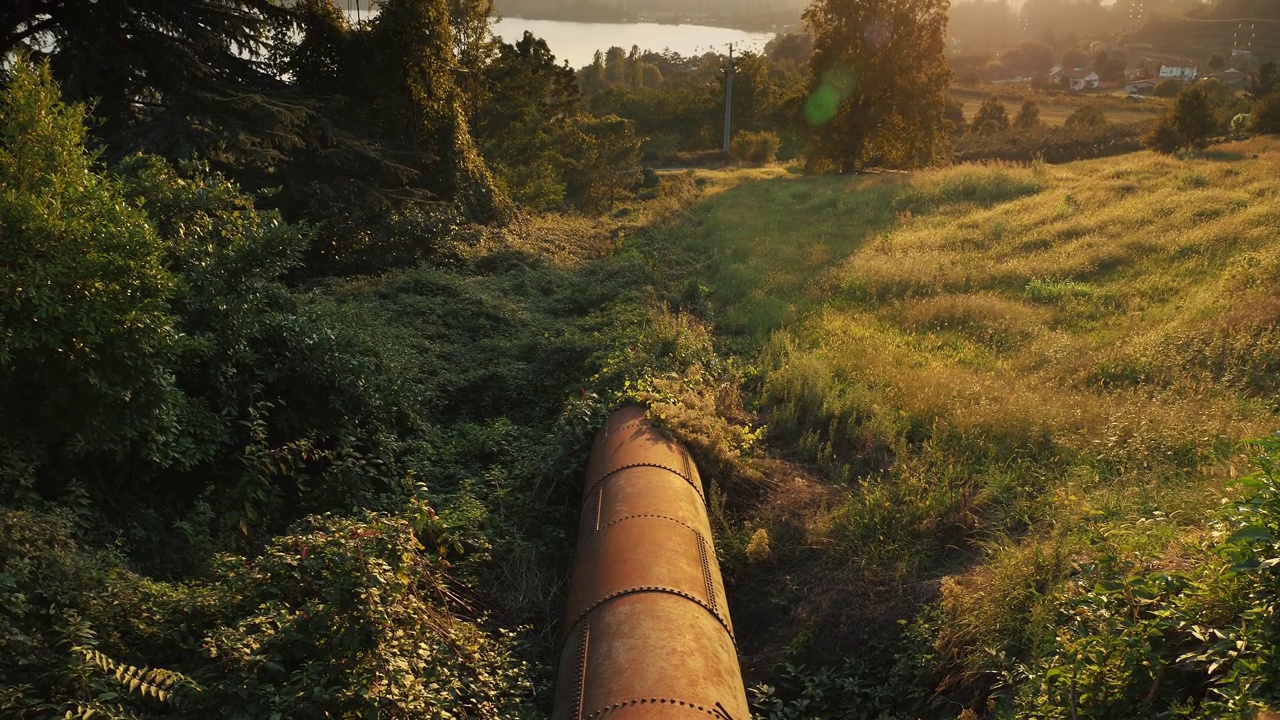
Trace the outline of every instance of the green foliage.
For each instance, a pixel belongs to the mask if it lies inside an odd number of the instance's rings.
[[[501,181],[519,204],[540,211],[560,209],[564,206],[569,162],[564,155],[572,153],[573,121],[579,96],[578,84],[572,71],[557,64],[546,43],[526,32],[521,40],[514,45],[501,43],[497,56],[485,69],[488,100],[478,115],[475,129],[485,157],[493,166]]]
[[[1140,139],[1147,128],[1144,124],[1110,124],[1094,127],[1056,127],[1043,125],[1030,129],[1016,129],[1009,132],[986,135],[967,135],[956,140],[956,161],[981,161],[992,160],[1028,163],[1038,159],[1052,163],[1059,163],[1077,160],[1118,155],[1133,152],[1140,148]]]
[[[47,68],[18,63],[0,103],[0,235],[0,284],[5,295],[0,312],[4,346],[0,349],[0,402],[7,409],[0,423],[0,464],[5,496],[31,491],[37,474],[50,466],[66,472],[76,463],[101,456],[117,461],[143,456],[160,466],[189,466],[205,457],[204,451],[185,451],[176,440],[188,413],[171,370],[182,341],[168,302],[177,290],[174,274],[166,267],[165,246],[143,211],[126,203],[120,183],[95,173],[94,156],[83,149],[83,109],[61,104]]]
[[[1280,589],[1273,569],[1280,561],[1280,468],[1275,463],[1280,444],[1275,438],[1258,443],[1260,472],[1240,482],[1245,497],[1223,514],[1203,547],[1200,561],[1188,571],[1145,572],[1128,564],[1104,538],[1098,538],[1097,558],[1054,599],[1056,635],[1025,668],[1028,676],[1017,697],[1020,716],[1039,718],[1147,716],[1168,713],[1191,718],[1252,718],[1280,702],[1280,689],[1271,670],[1280,630],[1275,618]]]
[[[1066,119],[1065,126],[1068,130],[1083,129],[1096,129],[1107,125],[1107,120],[1102,110],[1092,105],[1086,105],[1080,107]]]
[[[177,717],[362,716],[529,718],[533,688],[513,634],[455,615],[464,608],[444,584],[444,561],[424,551],[417,534],[434,532],[436,513],[423,504],[411,519],[372,514],[350,519],[318,517],[303,521],[252,557],[222,556],[207,579],[163,583],[128,572],[116,557],[77,545],[66,517],[0,510],[0,625],[4,630],[0,666],[10,686],[0,693],[0,713],[19,716],[59,714],[69,706],[73,717]],[[164,662],[169,669],[141,667],[120,661],[123,653]]]
[[[1218,127],[1214,104],[1208,91],[1202,83],[1185,88],[1178,96],[1170,112],[1170,119],[1174,128],[1187,146],[1199,148],[1206,147],[1209,138],[1218,131]]]
[[[1255,132],[1265,134],[1280,134],[1280,92],[1274,92],[1259,100],[1253,109],[1251,121],[1251,129]]]
[[[760,164],[768,164],[775,161],[781,142],[775,133],[764,131],[756,133],[741,131],[734,136],[730,146],[731,154],[740,162],[748,162]]]
[[[1274,59],[1260,66],[1256,74],[1250,76],[1250,85],[1247,92],[1250,99],[1256,102],[1280,90],[1280,67]]]
[[[1216,88],[1202,82],[1185,88],[1178,95],[1173,105],[1143,140],[1144,146],[1161,153],[1170,154],[1181,148],[1205,148],[1210,140],[1225,124],[1218,119],[1223,109],[1221,97],[1216,97]]]
[[[759,684],[750,688],[750,700],[754,715],[762,720],[886,720],[911,716],[895,712],[900,709],[920,705],[923,698],[902,694],[903,677],[896,677],[864,656],[847,660],[839,666],[813,669],[787,664],[774,671],[772,684]]]
[[[1020,130],[1031,130],[1039,128],[1041,123],[1040,118],[1040,110],[1039,105],[1029,98],[1023,102],[1018,114],[1013,121],[1013,126]]]
[[[1187,143],[1170,117],[1166,115],[1156,122],[1151,129],[1142,139],[1142,147],[1164,154],[1173,154],[1181,147]]]
[[[1157,97],[1166,98],[1175,98],[1183,89],[1183,84],[1180,80],[1173,78],[1169,78],[1159,82],[1153,89],[1152,94]]]
[[[1007,131],[1010,125],[1006,109],[997,96],[993,95],[983,101],[970,126],[970,132],[976,134],[990,134]]]
[[[941,0],[874,0],[852,3],[841,0],[819,0],[806,11],[805,19],[814,36],[815,50],[810,62],[811,76],[810,94],[805,103],[805,115],[813,129],[807,159],[811,171],[827,168],[849,173],[866,163],[911,167],[929,165],[949,155],[947,126],[944,115],[947,87],[952,76],[944,58],[948,2]]]
[[[248,177],[268,170],[307,144],[315,118],[312,104],[291,94],[274,73],[268,58],[273,33],[288,24],[288,11],[269,0],[231,0],[183,3],[145,2],[83,4],[72,0],[46,0],[10,5],[0,15],[0,57],[23,50],[46,55],[69,103],[92,103],[100,121],[93,131],[118,158],[141,149],[187,160],[197,155],[245,170]]]
[[[592,210],[612,209],[617,201],[625,196],[639,183],[641,176],[639,161],[644,140],[636,134],[634,125],[628,120],[614,116],[595,118],[581,118],[574,129],[567,192],[575,204]]]

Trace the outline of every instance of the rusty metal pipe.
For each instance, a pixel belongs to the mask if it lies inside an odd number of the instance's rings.
[[[687,450],[649,425],[644,407],[632,406],[614,412],[598,434],[588,466],[576,556],[570,587],[566,621],[568,632],[560,662],[552,720],[647,720],[657,718],[749,720],[750,716],[718,562],[714,553],[701,478]]]

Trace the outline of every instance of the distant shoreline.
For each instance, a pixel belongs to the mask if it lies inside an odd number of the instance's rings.
[[[494,23],[503,20],[576,23],[606,25],[634,25],[643,24],[648,25],[691,26],[740,31],[759,34],[798,32],[800,27],[755,26],[750,24],[733,23],[729,21],[715,18],[691,18],[676,20],[643,17],[621,20],[612,20],[532,16],[528,14],[499,14],[493,18]]]
[[[772,13],[755,16],[729,15],[683,15],[672,13],[651,14],[629,13],[621,9],[595,3],[585,2],[573,8],[552,7],[515,0],[499,1],[495,10],[498,17],[526,20],[613,24],[632,24],[647,23],[665,25],[692,25],[744,31],[756,33],[778,33],[799,31],[802,24],[801,18],[787,13]]]

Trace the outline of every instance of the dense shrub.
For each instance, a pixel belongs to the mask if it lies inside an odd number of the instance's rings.
[[[1176,97],[1183,90],[1183,83],[1179,80],[1173,78],[1169,78],[1158,83],[1153,89],[1152,94],[1157,97],[1168,98]]]
[[[1030,130],[1038,128],[1041,124],[1040,117],[1040,109],[1038,104],[1033,100],[1027,98],[1023,103],[1013,123],[1014,127],[1020,130]]]
[[[1142,139],[1142,147],[1164,154],[1172,154],[1184,145],[1184,140],[1170,119],[1167,115],[1161,117],[1146,135]]]
[[[1275,92],[1264,97],[1255,104],[1252,115],[1251,126],[1254,132],[1266,134],[1280,134],[1280,92]]]
[[[0,639],[0,717],[59,717],[70,707],[73,717],[187,718],[294,717],[526,717],[533,690],[527,667],[513,656],[512,636],[458,618],[443,585],[445,564],[422,549],[410,520],[372,514],[353,519],[317,518],[304,521],[270,543],[258,557],[221,556],[209,577],[197,581],[161,582],[128,571],[117,555],[85,547],[73,539],[75,519],[66,512],[0,511]],[[419,522],[430,523],[434,513],[420,505]]]
[[[1200,148],[1207,146],[1210,138],[1225,127],[1225,123],[1220,121],[1220,117],[1226,109],[1218,87],[1202,83],[1187,87],[1179,93],[1174,103],[1143,140],[1144,147],[1168,154],[1185,147]]]
[[[1036,718],[1083,717],[1122,717],[1161,716],[1178,707],[1180,716],[1195,718],[1253,718],[1280,703],[1280,687],[1272,670],[1280,637],[1276,613],[1280,598],[1280,576],[1273,570],[1280,562],[1280,440],[1272,439],[1260,443],[1259,472],[1242,482],[1245,498],[1224,512],[1189,570],[1144,572],[1110,550],[1105,539],[1097,538],[1101,558],[1088,566],[1051,600],[1057,613],[1050,619],[1058,630],[1029,666],[1029,679],[1019,690],[1017,702],[1026,717]]]
[[[1101,109],[1090,105],[1086,105],[1078,108],[1065,120],[1065,127],[1069,129],[1098,128],[1106,125],[1107,121],[1105,116]]]
[[[19,64],[0,103],[0,309],[3,343],[0,355],[0,471],[5,479],[3,496],[22,488],[29,492],[44,468],[66,469],[100,455],[117,460],[141,457],[161,467],[191,465],[207,457],[208,447],[185,447],[177,438],[192,421],[190,407],[176,386],[172,367],[184,344],[168,301],[180,290],[166,262],[164,243],[140,207],[126,203],[120,183],[94,172],[95,157],[82,147],[85,132],[81,108],[63,106],[46,69]]]
[[[970,132],[974,134],[992,134],[1008,130],[1010,124],[1006,109],[997,96],[992,95],[981,104],[972,121]]]
[[[317,507],[335,498],[355,505],[400,483],[352,456],[369,453],[395,409],[372,398],[377,386],[338,328],[304,311],[278,278],[297,263],[307,232],[255,207],[253,201],[230,183],[195,166],[175,168],[156,158],[136,157],[106,174],[83,149],[83,111],[57,102],[57,89],[42,71],[19,64],[2,106],[0,163],[10,163],[0,177],[7,293],[0,396],[7,410],[0,424],[0,497],[49,500],[77,491],[106,509],[129,508],[131,533],[156,541],[156,532],[175,533],[172,522],[192,520],[197,498],[208,513],[190,537],[242,537],[280,521],[285,508]],[[181,544],[165,542],[153,559],[173,562]]]
[[[1030,162],[1037,158],[1053,163],[1117,155],[1138,150],[1140,137],[1145,128],[1144,124],[1109,124],[1104,126],[1080,128],[1041,127],[1027,131],[1015,131],[984,135],[970,135],[956,141],[956,160],[960,162],[987,160]]]
[[[767,131],[755,132],[740,131],[734,136],[730,147],[733,157],[740,162],[766,164],[775,162],[780,145],[780,140],[776,133]]]

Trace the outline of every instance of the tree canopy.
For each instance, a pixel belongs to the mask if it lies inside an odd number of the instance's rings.
[[[944,59],[948,0],[817,0],[804,17],[814,36],[814,52],[810,61],[811,85],[804,113],[813,130],[810,138],[808,161],[811,170],[829,166],[847,173],[865,164],[912,166],[928,165],[945,156],[948,139],[945,120],[946,90],[952,75]]]

